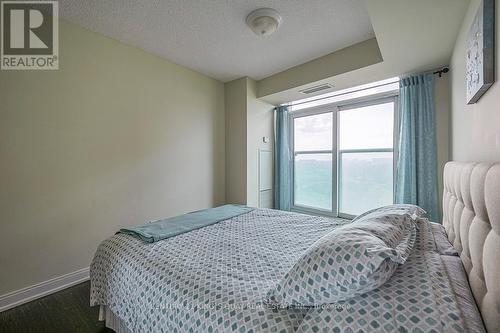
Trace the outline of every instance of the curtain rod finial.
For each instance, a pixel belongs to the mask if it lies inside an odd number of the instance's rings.
[[[443,76],[441,75],[448,73],[450,69],[448,68],[450,67],[443,67],[443,68],[432,73],[434,74],[438,74],[440,78],[441,77]]]

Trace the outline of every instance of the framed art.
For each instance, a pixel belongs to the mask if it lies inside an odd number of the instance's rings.
[[[495,4],[495,0],[482,0],[469,31],[467,38],[466,57],[466,88],[467,104],[472,104],[476,103],[495,81]]]

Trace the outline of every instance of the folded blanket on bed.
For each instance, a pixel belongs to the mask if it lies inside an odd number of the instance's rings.
[[[125,228],[120,229],[117,233],[122,233],[130,235],[150,243],[169,238],[197,229],[223,221],[252,211],[254,208],[238,205],[225,205],[218,207],[197,211],[174,217],[151,222],[140,226]]]

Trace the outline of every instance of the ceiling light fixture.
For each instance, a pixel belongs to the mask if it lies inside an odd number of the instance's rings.
[[[276,10],[269,8],[261,8],[252,12],[247,16],[246,21],[247,24],[254,33],[260,36],[266,36],[270,35],[276,31],[281,23],[282,19],[280,15]]]

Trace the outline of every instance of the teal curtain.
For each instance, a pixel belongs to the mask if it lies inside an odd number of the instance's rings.
[[[290,120],[288,106],[281,106],[276,108],[275,109],[275,166],[274,189],[274,205],[276,209],[288,211],[291,209],[292,182],[291,171],[291,155],[289,135],[290,127],[289,129]]]
[[[431,221],[440,222],[440,217],[438,205],[437,162],[436,127],[436,120],[434,86],[434,74],[421,74],[405,78],[400,81],[399,101],[399,154],[397,164],[397,170],[395,196],[396,203],[416,204],[426,210]]]

